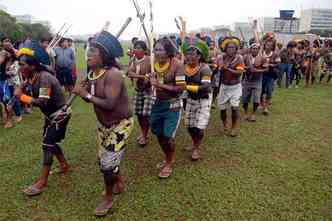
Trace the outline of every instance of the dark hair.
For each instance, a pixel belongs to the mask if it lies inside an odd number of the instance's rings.
[[[46,66],[40,63],[35,57],[29,56],[23,56],[18,60],[23,60],[25,62],[30,66],[34,66],[35,67],[37,72],[39,72],[43,71],[48,72],[53,75],[54,75],[54,72],[51,70]]]
[[[139,46],[145,51],[147,51],[147,46],[145,42],[140,40],[139,40],[134,43],[134,47],[135,49],[138,45]]]
[[[132,44],[133,43],[139,39],[137,37],[133,37],[131,40]]]
[[[115,68],[121,69],[120,65],[117,63],[116,59],[108,54],[103,47],[98,44],[94,43],[91,43],[91,47],[98,48],[100,52],[102,61],[102,65],[103,65],[105,69],[111,69],[113,67],[117,67]]]
[[[191,48],[188,49],[188,51],[193,50],[195,50],[198,55],[200,55],[200,57],[199,62],[202,63],[206,63],[206,59],[205,61],[203,54],[196,48],[191,47]]]
[[[8,39],[8,40],[12,40],[10,38],[6,36],[2,36],[1,38],[1,42],[2,42]]]
[[[68,39],[66,38],[61,38],[60,42],[59,40],[59,45],[61,46],[63,42],[68,41]]]
[[[51,41],[51,37],[49,36],[42,36],[39,41],[42,43],[45,42],[50,42]]]
[[[176,53],[176,50],[170,41],[166,38],[162,38],[162,39],[157,40],[156,44],[160,43],[164,48],[168,57],[171,58],[175,57]]]
[[[294,41],[290,41],[287,45],[287,48],[295,48],[297,45],[298,44]]]

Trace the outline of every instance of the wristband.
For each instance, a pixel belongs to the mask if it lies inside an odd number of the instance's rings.
[[[32,97],[24,94],[20,96],[20,101],[27,104],[31,104],[33,99]]]
[[[199,86],[195,85],[187,85],[186,88],[186,90],[191,91],[189,92],[197,93],[199,89]]]

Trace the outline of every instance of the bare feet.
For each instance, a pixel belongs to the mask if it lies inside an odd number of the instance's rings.
[[[9,121],[5,122],[4,128],[7,129],[12,128],[14,126],[12,121],[11,120],[7,120]]]

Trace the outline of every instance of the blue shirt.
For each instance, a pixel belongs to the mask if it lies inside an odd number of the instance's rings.
[[[60,67],[61,68],[72,68],[73,64],[74,64],[75,58],[73,50],[70,48],[65,48],[57,47],[59,48],[55,48],[54,51],[56,55],[56,66]]]

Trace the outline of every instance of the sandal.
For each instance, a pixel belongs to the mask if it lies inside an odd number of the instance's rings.
[[[171,176],[172,172],[172,168],[169,166],[164,166],[161,170],[158,176],[159,178],[164,179],[169,178]]]
[[[40,188],[40,189],[33,185],[32,185],[27,188],[23,190],[23,193],[27,195],[28,196],[35,196],[39,195],[44,191],[46,187],[42,188]]]
[[[55,168],[55,169],[50,171],[50,175],[60,175],[68,173],[69,169],[69,167],[67,168]]]
[[[98,216],[106,216],[107,214],[111,209],[113,205],[113,203],[110,203],[110,204],[105,200],[103,200],[100,204],[95,210],[95,215]]]
[[[166,161],[164,159],[163,161],[159,163],[156,165],[157,169],[161,169],[166,165]]]
[[[143,137],[139,137],[141,138],[137,141],[139,146],[141,147],[145,147],[147,144],[147,139],[148,138],[144,139],[144,141],[142,141],[143,139]]]

